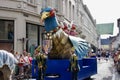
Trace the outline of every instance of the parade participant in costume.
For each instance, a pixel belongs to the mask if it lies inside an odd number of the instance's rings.
[[[77,60],[78,60],[77,56],[76,56],[74,47],[73,46],[70,52],[71,54],[70,62],[69,71],[73,72],[72,73],[72,80],[78,80],[77,77],[78,73],[80,69],[80,67]]]
[[[75,36],[77,35],[76,28],[76,27],[73,23],[72,26],[70,30],[70,35]]]
[[[38,48],[36,50],[36,57],[38,68],[38,80],[44,80],[44,75],[46,68],[46,58],[45,54],[40,51],[41,49],[41,47],[39,45]]]
[[[66,23],[62,23],[64,24],[63,30],[65,33],[70,34],[70,32]]]

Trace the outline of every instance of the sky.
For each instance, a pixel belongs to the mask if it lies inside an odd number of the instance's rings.
[[[118,31],[117,23],[117,19],[120,18],[120,0],[83,0],[83,4],[84,2],[85,6],[86,4],[93,18],[96,19],[96,23],[98,24],[103,23],[114,23],[114,26],[113,35],[102,35],[101,38],[106,38],[110,36],[114,36],[117,35]]]

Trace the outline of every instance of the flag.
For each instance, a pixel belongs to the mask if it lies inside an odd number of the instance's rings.
[[[98,24],[96,25],[98,34],[102,35],[106,34],[110,34],[113,35],[113,31],[114,23],[106,23],[102,24]]]

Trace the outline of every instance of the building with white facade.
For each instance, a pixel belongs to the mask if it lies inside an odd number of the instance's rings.
[[[0,0],[0,49],[4,49],[8,50],[13,49],[16,51],[21,52],[25,49],[27,48],[25,47],[29,47],[33,44],[38,45],[36,44],[40,44],[41,38],[40,39],[42,31],[42,30],[40,26],[41,26],[39,20],[39,12],[40,14],[39,5],[41,5],[36,3],[39,3],[38,0]]]
[[[88,8],[84,3],[83,5],[83,0],[76,0],[77,6],[77,13],[76,20],[75,20],[77,25],[81,28],[80,29],[82,32],[79,36],[83,38],[87,41],[95,48],[95,47],[98,48],[99,48],[100,44],[100,39],[98,34],[96,30],[96,22],[93,18]]]
[[[77,28],[78,33],[80,33],[76,36],[84,38],[87,41],[96,47],[98,47],[98,40],[97,42],[98,36],[96,30],[96,24],[90,13],[90,12],[86,6],[87,5],[84,5],[82,0],[0,0],[0,49],[4,49],[8,50],[13,49],[16,51],[21,52],[25,49],[30,52],[33,52],[34,47],[38,45],[42,45],[43,39],[44,28],[43,27],[44,25],[39,22],[39,20],[41,9],[45,8],[46,7],[50,7],[55,8],[57,12],[57,16],[59,23],[63,22],[67,23],[67,24],[70,29],[71,24],[75,24]]]

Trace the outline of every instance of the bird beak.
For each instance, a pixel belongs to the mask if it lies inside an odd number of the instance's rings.
[[[50,16],[50,12],[43,12],[41,15],[41,19],[40,19],[42,22],[47,18]]]

